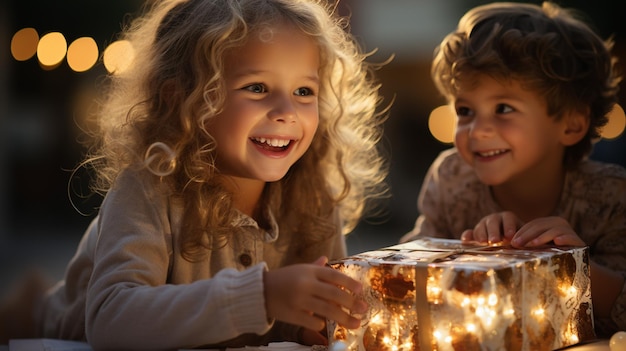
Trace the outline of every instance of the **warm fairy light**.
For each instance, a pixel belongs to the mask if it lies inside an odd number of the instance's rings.
[[[607,116],[608,120],[607,124],[602,128],[601,132],[601,136],[606,139],[614,139],[620,136],[624,131],[626,127],[626,116],[623,109],[619,104],[615,104],[613,108]]]
[[[436,108],[430,114],[428,121],[428,127],[431,134],[439,141],[443,143],[449,144],[453,142],[456,122],[456,115],[453,109],[450,105],[444,105]]]
[[[103,63],[108,72],[114,74],[120,74],[129,69],[133,62],[135,57],[135,52],[131,43],[125,40],[120,40],[112,43],[105,49],[103,57]]]
[[[465,328],[467,332],[471,333],[475,333],[477,329],[476,325],[472,323],[467,323]]]
[[[67,49],[67,42],[63,34],[59,32],[52,32],[43,36],[39,41],[37,49],[37,56],[40,63],[44,68],[53,68],[59,65],[66,55]]]
[[[493,306],[497,305],[498,301],[498,299],[497,295],[492,293],[488,297],[488,304],[489,306]]]
[[[39,36],[37,32],[34,28],[24,28],[14,33],[11,43],[11,52],[15,60],[21,61],[25,61],[31,58],[35,55],[37,51],[37,47],[39,40]]]
[[[441,298],[442,290],[440,287],[436,286],[429,286],[428,291],[428,298],[436,304],[440,303]]]
[[[576,296],[578,294],[578,290],[575,286],[571,286],[567,289],[568,295],[569,296]]]
[[[92,68],[95,64],[97,62],[99,53],[97,44],[93,38],[87,37],[81,37],[72,42],[69,47],[67,53],[67,61],[70,68],[76,72],[83,72]]]
[[[11,54],[16,61],[25,61],[36,55],[41,67],[46,70],[50,70],[59,66],[66,57],[69,67],[76,72],[83,72],[93,68],[100,56],[100,52],[94,38],[88,37],[77,38],[69,47],[63,32],[51,32],[40,38],[36,28],[22,28],[14,34],[11,43]],[[120,74],[129,68],[134,60],[135,52],[129,41],[114,41],[105,48],[102,54],[103,63],[108,72],[114,74]]]
[[[442,300],[442,296],[443,292],[441,288],[438,284],[438,283],[437,279],[433,276],[429,276],[427,279],[427,299],[434,304],[439,304]]]
[[[545,314],[545,310],[541,307],[537,308],[532,311],[532,314],[538,318],[543,318]]]

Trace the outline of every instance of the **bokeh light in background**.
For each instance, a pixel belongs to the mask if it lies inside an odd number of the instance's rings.
[[[444,144],[448,144],[453,143],[456,120],[456,115],[451,105],[443,105],[434,109],[429,116],[428,123],[429,130],[435,139]]]
[[[121,40],[113,43],[105,49],[103,57],[104,65],[109,73],[120,74],[130,67],[135,57],[135,52],[129,41]]]
[[[35,55],[37,51],[37,47],[39,40],[39,36],[37,32],[34,28],[23,28],[14,34],[11,43],[11,51],[12,55],[16,60],[21,61],[25,61],[31,58]]]
[[[18,61],[26,61],[32,58],[36,52],[38,62],[44,70],[51,70],[57,68],[65,58],[69,67],[75,72],[84,72],[92,68],[96,64],[100,54],[96,41],[90,37],[82,37],[75,40],[68,46],[64,35],[59,32],[51,32],[40,38],[35,28],[23,28],[15,33],[11,41],[11,52],[14,59]],[[132,63],[134,56],[134,52],[129,42],[125,41],[115,41],[104,50],[103,61],[105,67],[109,73],[119,73],[128,68]]]
[[[98,46],[94,39],[90,37],[83,37],[75,40],[69,47],[67,53],[67,61],[70,68],[76,72],[83,72],[92,68],[95,64],[99,56]]]
[[[67,43],[63,34],[59,32],[52,32],[41,37],[37,46],[37,59],[44,69],[53,69],[59,66],[62,60],[65,58],[67,50]]]
[[[626,117],[623,108],[618,104],[616,104],[613,109],[608,116],[608,122],[603,128],[601,134],[603,138],[608,139],[614,139],[619,137],[623,134],[626,127]]]

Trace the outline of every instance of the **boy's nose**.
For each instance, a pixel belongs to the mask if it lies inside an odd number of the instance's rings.
[[[484,138],[494,133],[494,127],[492,121],[488,118],[482,117],[476,117],[472,123],[470,127],[470,136],[474,138]]]

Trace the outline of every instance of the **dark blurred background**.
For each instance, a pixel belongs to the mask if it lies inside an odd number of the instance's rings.
[[[123,24],[138,11],[143,1],[134,0],[80,1],[4,0],[0,5],[0,284],[0,295],[14,281],[31,268],[41,270],[53,280],[61,278],[63,271],[101,199],[97,197],[68,196],[80,191],[87,193],[88,174],[80,174],[68,189],[71,171],[83,157],[84,150],[79,141],[84,137],[79,127],[87,107],[95,95],[97,82],[107,73],[101,62],[86,72],[73,72],[65,62],[52,69],[43,69],[35,58],[19,62],[11,56],[10,45],[12,36],[20,29],[30,27],[36,29],[40,36],[53,31],[63,32],[68,42],[85,35],[94,38],[101,50],[114,41]],[[349,252],[354,253],[395,244],[401,235],[410,230],[417,216],[416,200],[423,177],[430,163],[440,151],[451,146],[436,140],[429,132],[427,122],[430,111],[446,102],[436,92],[429,76],[430,62],[434,47],[455,25],[464,12],[476,5],[491,2],[472,0],[342,0],[341,11],[352,14],[352,30],[367,51],[377,50],[370,59],[381,63],[394,54],[394,59],[378,71],[386,104],[395,99],[386,125],[383,146],[389,153],[392,197],[384,204],[385,215],[364,220],[348,237]],[[603,38],[613,35],[616,42],[615,53],[626,63],[626,23],[614,0],[561,0],[559,5],[580,9]],[[626,165],[626,147],[625,136],[603,141],[596,145],[592,158]],[[624,103],[626,96],[621,92],[620,102]]]

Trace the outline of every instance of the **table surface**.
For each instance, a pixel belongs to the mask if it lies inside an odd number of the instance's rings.
[[[27,350],[31,351],[40,350],[44,351],[57,350],[68,350],[67,346],[75,342],[71,342],[49,339],[31,339],[27,340],[13,340],[13,345],[16,346],[11,348],[7,345],[0,345],[0,351]],[[268,346],[254,348],[250,347],[245,348],[245,351],[294,351],[311,350],[308,347],[292,343],[273,343]],[[596,341],[576,346],[569,347],[559,350],[566,351],[610,351],[609,340],[599,340]],[[37,342],[41,347],[32,348],[33,342]],[[243,349],[227,349],[234,351]]]

